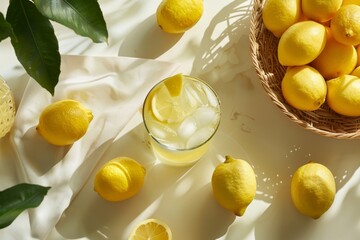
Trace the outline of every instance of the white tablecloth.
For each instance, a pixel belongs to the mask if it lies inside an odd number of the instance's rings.
[[[93,44],[90,40],[77,36],[66,28],[56,25],[56,30],[59,40],[61,53],[92,56],[116,56],[158,60],[179,65],[178,71],[202,78],[210,83],[219,94],[222,105],[222,121],[209,152],[193,167],[177,168],[154,164],[154,158],[144,139],[144,133],[140,115],[135,115],[127,127],[128,132],[110,144],[91,172],[84,173],[87,177],[82,188],[64,212],[46,239],[126,239],[132,227],[141,220],[152,217],[158,218],[168,223],[172,230],[175,239],[197,240],[220,239],[226,240],[251,239],[263,240],[294,239],[319,240],[326,239],[357,239],[360,234],[360,160],[359,140],[339,140],[327,138],[305,130],[292,122],[278,110],[265,93],[251,64],[248,35],[251,10],[251,2],[242,0],[204,1],[205,7],[204,15],[195,27],[181,35],[170,35],[163,32],[156,26],[155,12],[160,0],[154,1],[138,0],[130,1],[99,0],[109,28],[109,44]],[[258,188],[256,197],[242,217],[237,217],[223,209],[216,203],[212,195],[210,182],[213,168],[222,161],[225,155],[243,158],[251,163],[257,175]],[[334,204],[320,219],[314,220],[300,215],[292,205],[290,195],[290,182],[293,172],[301,165],[311,160],[324,164],[335,174],[337,190]],[[133,198],[119,203],[110,203],[98,197],[93,190],[93,176],[102,164],[116,156],[129,156],[139,160],[147,169],[145,184],[141,192]],[[6,40],[0,43],[0,51],[7,60],[7,64],[0,64],[0,72],[9,82],[19,104],[26,89],[22,81],[28,79],[22,76],[23,72]],[[13,162],[17,155],[10,151],[8,138],[0,140],[0,185],[2,189],[18,182],[20,177]],[[27,210],[7,229],[0,230],[0,236],[4,236],[11,228],[29,231],[28,227],[22,228],[21,221],[28,218]],[[6,2],[1,2],[1,9],[5,9]]]

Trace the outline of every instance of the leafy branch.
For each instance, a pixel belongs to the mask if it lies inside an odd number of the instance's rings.
[[[0,41],[10,37],[12,46],[19,61],[29,75],[53,95],[55,87],[58,82],[60,71],[61,60],[58,43],[51,21],[57,22],[71,29],[78,35],[90,38],[94,43],[106,42],[108,37],[107,27],[100,7],[96,0],[10,0],[6,15],[6,18],[0,11]]]
[[[97,0],[9,0],[9,5],[7,9],[6,16],[0,12],[0,42],[9,37],[17,58],[28,74],[44,88],[53,95],[54,91],[59,79],[61,60],[58,43],[51,21],[57,22],[71,29],[77,34],[85,37],[89,37],[94,43],[106,42],[108,37],[107,27],[101,10]],[[19,184],[0,192],[0,229],[10,225],[20,213],[26,209],[36,207],[41,203],[50,188],[29,184]]]
[[[34,208],[39,206],[48,192],[51,187],[44,187],[39,185],[24,183],[22,183],[6,189],[0,192],[0,229],[4,228],[8,226],[25,210],[30,208]]]

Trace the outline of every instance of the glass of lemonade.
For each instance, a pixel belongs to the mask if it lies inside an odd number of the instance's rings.
[[[144,102],[143,111],[143,118],[145,127],[148,133],[150,144],[157,159],[161,162],[172,165],[183,166],[191,164],[200,159],[207,150],[211,140],[218,128],[220,121],[220,102],[214,90],[205,82],[195,77],[178,74],[160,82],[151,89]]]

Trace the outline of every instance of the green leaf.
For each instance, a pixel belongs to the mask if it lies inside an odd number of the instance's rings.
[[[1,12],[0,15],[0,42],[8,37],[13,36],[13,31],[11,26],[5,19],[3,14]]]
[[[11,37],[11,42],[14,48],[16,56],[27,72],[34,79],[43,87],[53,94],[60,74],[60,66],[61,60],[58,48],[58,42],[53,27],[48,19],[39,12],[33,3],[28,0],[11,0],[7,12],[6,19],[11,25],[13,29],[15,37]]]
[[[108,34],[106,25],[100,6],[96,0],[35,0],[34,2],[39,11],[45,16],[52,20],[57,22],[75,31],[79,35],[83,36],[88,37],[94,42],[98,43],[103,42],[107,42]]]
[[[44,197],[47,193],[50,187],[45,187],[38,185],[23,183],[6,189],[0,192],[0,228],[4,228],[11,224],[16,218],[20,213],[29,208],[33,208],[38,207],[43,200]]]

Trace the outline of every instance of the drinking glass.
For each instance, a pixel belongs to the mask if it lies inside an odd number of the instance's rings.
[[[163,80],[152,88],[145,99],[142,114],[145,127],[149,137],[149,141],[155,156],[160,162],[171,165],[180,166],[184,166],[192,164],[199,160],[207,150],[211,141],[219,126],[220,122],[220,102],[216,93],[207,83],[200,79],[192,76],[183,75],[180,88],[175,88],[177,94],[172,94],[171,84],[167,84],[168,78]]]

